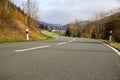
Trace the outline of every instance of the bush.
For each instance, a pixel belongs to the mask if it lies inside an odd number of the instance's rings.
[[[112,29],[113,33],[112,36],[113,34],[113,40],[119,42],[120,42],[120,18],[115,18],[117,19],[114,19],[106,24],[106,37],[109,36],[109,33]]]

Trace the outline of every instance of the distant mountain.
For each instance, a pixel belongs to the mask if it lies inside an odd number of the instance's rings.
[[[68,26],[70,23],[68,24],[63,25],[61,24],[53,24],[42,21],[38,21],[39,25],[39,26],[41,29],[50,30],[56,29],[57,30],[66,30]],[[86,21],[88,20],[82,22],[84,23],[82,24],[86,25],[90,23],[90,21]]]
[[[69,25],[70,24],[66,24],[61,27],[63,28],[61,29],[66,30]]]
[[[66,26],[65,26],[61,24],[53,24],[41,21],[38,21],[39,25],[39,28],[47,30],[66,30]]]
[[[61,27],[65,30],[66,30],[69,25],[70,24],[72,24],[70,23],[68,24],[66,24]],[[88,20],[82,22],[84,23],[82,24],[86,25],[90,23],[90,21],[86,21]]]
[[[61,24],[53,24],[41,21],[38,21],[40,25],[43,25],[53,27],[61,27],[63,25]]]

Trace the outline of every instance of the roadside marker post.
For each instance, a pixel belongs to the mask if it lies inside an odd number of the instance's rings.
[[[112,42],[112,33],[114,32],[110,31],[110,33],[108,34],[110,34],[109,38],[109,42]]]
[[[29,40],[28,28],[27,30],[26,28],[26,39]]]

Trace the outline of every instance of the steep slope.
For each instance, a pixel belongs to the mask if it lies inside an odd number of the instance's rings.
[[[98,39],[102,39],[109,40],[109,36],[112,35],[112,41],[119,42],[120,42],[120,12],[119,12],[112,14],[106,17],[102,18],[98,20],[96,20],[89,22],[85,25],[86,24],[82,25],[78,25],[80,24],[78,23],[79,24],[75,23],[68,25],[68,27],[66,31],[66,35],[68,36],[77,37],[82,37],[89,38]],[[109,33],[112,31],[112,34]]]
[[[0,42],[5,41],[17,41],[26,40],[26,38],[25,31],[27,27],[29,30],[30,40],[40,40],[47,39],[48,37],[42,34],[38,28],[36,26],[37,24],[36,25],[28,26],[26,22],[25,23],[26,19],[26,16],[28,15],[24,14],[24,13],[21,9],[17,7],[13,4],[10,2],[9,3],[9,8],[7,4],[8,2],[8,0],[1,0],[0,3]],[[35,22],[38,23],[34,20],[34,24]]]

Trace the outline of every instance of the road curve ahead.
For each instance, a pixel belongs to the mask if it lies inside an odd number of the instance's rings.
[[[117,54],[110,48],[104,44],[99,41],[95,40],[85,39],[75,38],[59,37],[59,39],[50,41],[44,41],[28,42],[14,43],[4,44],[0,44],[0,80],[120,80],[120,56]]]

